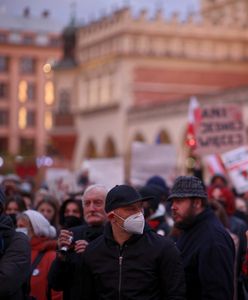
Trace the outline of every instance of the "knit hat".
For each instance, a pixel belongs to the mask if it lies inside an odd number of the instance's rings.
[[[147,185],[151,185],[155,186],[154,185],[160,188],[163,192],[167,199],[170,190],[165,180],[160,176],[156,176],[158,175],[154,176],[153,176],[148,179],[146,183],[146,187]]]
[[[154,197],[148,196],[150,197],[143,197],[139,194],[137,190],[130,186],[126,185],[117,185],[109,191],[106,197],[105,208],[106,213],[108,213],[115,209],[126,206],[141,201],[147,201],[153,198]]]
[[[175,198],[196,198],[207,199],[207,194],[203,185],[202,181],[198,178],[194,176],[179,176],[175,181],[175,182],[171,190],[171,192],[167,200],[171,200]]]
[[[52,226],[50,224],[46,218],[40,213],[34,210],[28,210],[24,211],[24,213],[29,219],[32,225],[34,232],[35,235],[37,236],[41,236],[51,238],[55,238],[56,236],[56,229]]]
[[[151,185],[149,184],[156,185],[157,185],[165,189],[167,188],[167,186],[165,180],[160,176],[155,175],[157,176],[153,176],[148,179],[146,183],[146,185]]]

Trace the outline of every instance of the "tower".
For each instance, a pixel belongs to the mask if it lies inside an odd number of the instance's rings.
[[[244,27],[248,27],[248,0],[201,0],[201,6],[202,16],[210,21],[215,24],[224,24],[234,26]]]

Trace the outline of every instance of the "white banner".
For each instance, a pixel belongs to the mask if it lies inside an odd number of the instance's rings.
[[[248,146],[244,146],[231,151],[225,153],[221,156],[226,169],[228,173],[233,185],[237,191],[237,192],[241,194],[248,191]]]
[[[134,142],[132,145],[131,170],[130,179],[132,185],[137,186],[143,186],[150,177],[157,175],[163,177],[166,181],[168,185],[171,185],[175,177],[176,167],[176,150],[174,146],[166,144],[155,144],[151,145],[139,142]]]

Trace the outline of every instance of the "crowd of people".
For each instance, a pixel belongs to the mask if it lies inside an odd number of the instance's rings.
[[[134,187],[124,184],[118,185],[109,190],[102,184],[86,184],[80,193],[67,195],[61,202],[47,187],[34,192],[32,189],[24,189],[23,184],[17,176],[6,176],[0,186],[0,299],[5,300],[80,300],[147,300],[248,300],[248,192],[238,195],[226,176],[219,174],[215,174],[208,185],[196,176],[179,176],[170,188],[161,176],[154,176],[148,179],[144,186]]]

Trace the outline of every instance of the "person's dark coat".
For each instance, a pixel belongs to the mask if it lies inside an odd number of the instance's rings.
[[[63,291],[63,299],[68,300],[73,299],[72,295],[72,291],[76,293],[80,288],[77,286],[75,278],[75,271],[77,266],[80,261],[80,254],[78,254],[72,250],[68,252],[66,256],[64,261],[58,258],[55,259],[52,264],[49,272],[48,279],[49,284],[54,290],[59,291]],[[73,241],[81,240],[85,240],[89,243],[103,233],[103,226],[98,226],[82,225],[68,229],[69,231],[73,232]]]
[[[93,241],[86,249],[82,258],[82,263],[77,278],[81,279],[81,285],[82,289],[79,299],[88,300],[115,300],[119,299],[124,300],[181,300],[185,299],[185,288],[184,273],[178,250],[172,241],[155,233],[147,226],[142,235],[134,235],[120,247],[118,243],[113,238],[111,225],[108,223],[105,228],[104,235]]]
[[[22,233],[15,232],[13,223],[10,217],[4,215],[0,215],[0,227],[1,243],[3,247],[0,256],[0,299],[7,300],[25,300],[24,295],[28,292],[26,289],[31,267],[31,251],[29,241],[27,236]]]
[[[187,300],[233,300],[234,286],[234,263],[235,251],[233,242],[229,234],[224,228],[209,207],[197,216],[194,223],[189,226],[179,238],[177,242],[177,245],[180,251],[184,266],[186,278],[187,296]]]

